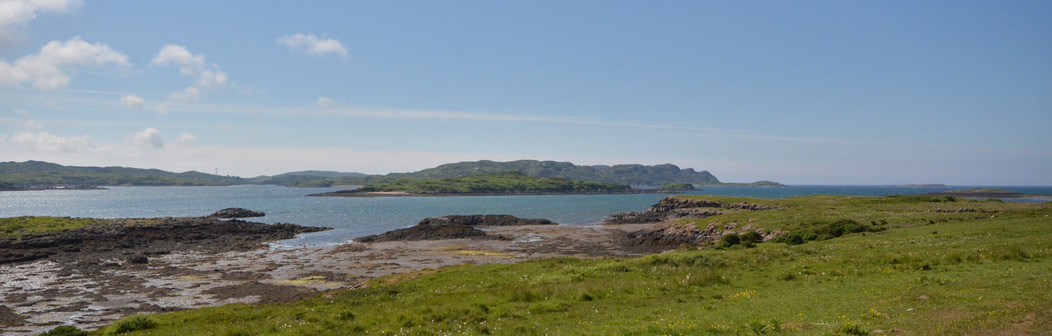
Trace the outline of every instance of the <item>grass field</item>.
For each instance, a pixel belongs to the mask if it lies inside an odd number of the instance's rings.
[[[259,305],[238,304],[157,315],[129,317],[95,333],[125,332],[155,335],[449,335],[472,334],[523,335],[853,335],[882,334],[915,335],[1043,335],[1052,328],[1052,204],[969,201],[949,198],[812,196],[775,200],[698,196],[722,202],[775,204],[781,209],[738,212],[683,222],[702,226],[739,222],[773,230],[810,230],[809,226],[846,219],[887,228],[878,232],[848,233],[836,238],[812,240],[803,244],[761,243],[752,248],[686,250],[628,259],[549,259],[506,265],[465,265],[372,280],[367,288],[333,293],[289,304]]]

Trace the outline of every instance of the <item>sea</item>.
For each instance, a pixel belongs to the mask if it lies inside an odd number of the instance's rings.
[[[336,188],[293,188],[277,186],[246,185],[214,187],[110,187],[99,190],[0,191],[0,217],[31,216],[58,216],[104,218],[134,218],[204,216],[223,208],[236,207],[263,211],[267,216],[248,220],[267,223],[283,222],[303,225],[331,227],[335,230],[309,234],[277,243],[277,245],[324,245],[345,243],[354,238],[412,226],[424,218],[451,215],[490,214],[508,214],[526,218],[545,218],[564,225],[584,226],[598,224],[609,215],[624,211],[643,211],[669,194],[563,195],[515,196],[411,197],[367,198],[313,197],[306,195],[340,190]],[[1025,194],[1052,195],[1052,187],[1014,186],[953,186],[949,188],[906,187],[898,186],[847,186],[792,185],[784,187],[706,187],[702,190],[684,193],[769,198],[780,198],[815,194],[877,196],[900,194],[915,194],[976,187],[1006,189]],[[1012,201],[1044,202],[1048,199],[1006,199]]]

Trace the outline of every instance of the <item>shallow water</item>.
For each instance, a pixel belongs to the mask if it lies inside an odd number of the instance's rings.
[[[226,207],[238,207],[264,211],[268,216],[251,220],[268,223],[285,222],[306,225],[332,227],[336,230],[306,235],[283,243],[312,245],[341,243],[353,238],[413,225],[423,218],[459,214],[508,214],[529,218],[546,218],[565,225],[593,225],[607,216],[622,211],[641,211],[668,195],[661,194],[607,195],[501,196],[359,198],[309,197],[305,195],[338,190],[334,188],[289,188],[273,186],[230,186],[226,187],[112,187],[106,190],[61,190],[0,192],[0,217],[25,216],[61,216],[106,218],[202,216]],[[890,186],[790,186],[785,188],[709,187],[690,194],[705,194],[775,198],[815,194],[878,196],[882,195],[922,193],[947,190],[943,188],[909,188]],[[1052,187],[997,187],[1028,194],[1052,195]]]

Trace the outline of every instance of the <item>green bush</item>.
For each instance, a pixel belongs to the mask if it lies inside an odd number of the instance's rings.
[[[735,233],[724,235],[724,236],[720,238],[719,242],[717,244],[717,248],[725,248],[733,246],[741,243],[741,239],[739,235]]]
[[[741,241],[744,242],[759,243],[763,242],[763,236],[757,232],[755,231],[747,231],[740,236]]]
[[[133,315],[124,319],[123,319],[116,324],[116,327],[113,331],[114,334],[119,334],[132,332],[140,330],[150,329],[155,327],[159,324],[152,319],[145,315]]]
[[[79,329],[73,326],[64,325],[55,328],[47,332],[41,334],[38,336],[87,336],[88,332]]]

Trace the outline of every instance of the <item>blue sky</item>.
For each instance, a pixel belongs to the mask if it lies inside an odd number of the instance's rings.
[[[669,163],[711,172],[724,181],[772,180],[793,184],[894,184],[911,183],[1052,185],[1052,19],[1052,3],[1045,1],[817,1],[795,2],[686,1],[464,1],[310,2],[1,0],[0,19],[0,161],[42,160],[74,165],[116,165],[251,176],[312,169],[381,173],[416,170],[454,161],[535,159],[569,161],[580,164]]]

